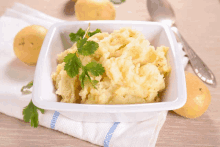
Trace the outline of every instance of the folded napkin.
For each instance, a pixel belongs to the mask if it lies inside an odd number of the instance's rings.
[[[16,34],[23,28],[29,25],[34,24],[41,25],[49,29],[51,25],[57,22],[61,22],[64,20],[57,19],[19,3],[15,3],[11,9],[7,9],[3,16],[0,17],[0,60],[1,58],[0,67],[0,112],[19,119],[23,119],[22,112],[23,108],[28,105],[31,99],[31,95],[22,95],[20,89],[34,78],[35,67],[27,66],[17,59],[13,51],[13,40]],[[166,120],[167,111],[163,111],[157,114],[153,117],[145,121],[133,123],[122,123],[118,122],[112,123],[100,123],[78,122],[72,120],[60,114],[59,112],[46,110],[44,114],[39,113],[39,125],[49,128],[54,129],[78,138],[84,140],[91,142],[91,143],[106,147],[110,146],[119,147],[125,146],[128,147],[139,147],[143,146],[148,147],[154,147],[160,130]],[[180,43],[179,48],[181,51],[184,68],[188,62],[188,58],[186,57],[181,45]]]

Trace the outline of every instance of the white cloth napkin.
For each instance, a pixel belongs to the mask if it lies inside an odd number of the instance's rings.
[[[49,29],[52,24],[56,22],[61,22],[64,20],[57,19],[19,3],[15,3],[11,9],[7,9],[3,16],[0,17],[0,70],[0,112],[19,119],[23,119],[22,112],[23,108],[28,105],[31,99],[31,95],[22,95],[20,91],[21,87],[25,85],[32,80],[33,80],[34,76],[35,67],[31,67],[24,64],[15,57],[13,50],[13,40],[18,31],[27,26],[33,24],[41,25]],[[39,124],[44,127],[51,128],[78,138],[84,140],[91,142],[91,143],[106,147],[125,147],[154,147],[160,130],[166,120],[167,111],[160,112],[150,119],[142,122],[132,123],[121,123],[117,122],[113,123],[100,123],[76,122],[63,116],[57,111],[50,111],[46,110],[44,114],[39,113]],[[179,43],[179,48],[182,54],[182,59],[184,68],[188,62],[188,58],[186,57],[181,45]]]

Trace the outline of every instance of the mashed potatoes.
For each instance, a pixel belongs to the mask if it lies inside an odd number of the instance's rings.
[[[110,34],[106,33],[98,33],[88,39],[89,40],[97,42],[99,46],[94,55],[84,56],[79,55],[83,65],[95,60],[97,62],[102,64],[105,69],[105,73],[102,75],[97,77],[90,75],[92,79],[99,81],[95,88],[87,81],[83,90],[81,87],[77,76],[73,78],[69,77],[64,69],[65,62],[63,62],[65,56],[69,53],[75,53],[77,49],[76,44],[75,44],[69,49],[58,55],[58,64],[56,72],[51,75],[56,89],[56,94],[62,97],[61,102],[74,103],[99,104],[127,104],[142,103],[155,102],[160,100],[157,93],[165,89],[165,75],[170,72],[171,69],[166,58],[166,55],[169,48],[164,46],[159,47],[155,50],[145,38],[143,34],[135,30],[128,28],[122,28]]]

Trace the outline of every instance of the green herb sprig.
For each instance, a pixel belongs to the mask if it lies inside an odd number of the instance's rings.
[[[30,122],[31,120],[31,126],[35,128],[38,127],[38,122],[39,124],[38,118],[38,114],[37,110],[41,110],[39,111],[43,114],[44,113],[44,109],[39,108],[34,105],[32,101],[32,99],[29,104],[24,108],[22,114],[23,114],[23,118],[25,122]]]
[[[30,94],[31,92],[31,91],[27,89],[30,89],[33,85],[33,81],[30,82],[26,85],[21,88],[22,95],[23,94]]]
[[[31,126],[35,128],[38,127],[38,122],[39,124],[38,118],[38,114],[37,110],[41,110],[39,111],[43,114],[44,113],[44,109],[39,108],[34,105],[32,101],[32,99],[29,104],[24,108],[22,113],[23,115],[23,120],[26,122],[30,122],[31,120]],[[33,85],[33,81],[30,82],[26,85],[21,88],[22,95],[23,94],[30,94],[33,93],[29,90],[26,89],[30,89]],[[24,90],[25,89],[27,90]]]
[[[93,41],[88,41],[88,38],[87,40],[86,36],[90,37],[96,34],[96,33],[100,33],[102,31],[99,29],[94,30],[96,31],[90,32],[89,31],[90,27],[90,23],[89,26],[86,31],[85,31],[80,28],[77,32],[78,33],[70,33],[69,38],[70,36],[71,41],[76,42],[77,42],[77,51],[74,53],[69,53],[64,59],[65,64],[64,69],[71,78],[72,78],[78,75],[81,83],[81,87],[84,88],[84,84],[86,79],[88,79],[93,86],[95,88],[96,88],[95,85],[99,82],[96,80],[91,80],[91,78],[89,74],[90,73],[95,76],[97,76],[101,75],[105,72],[104,68],[101,64],[94,61],[93,61],[89,63],[85,66],[83,66],[81,61],[79,57],[78,58],[78,54],[81,55],[86,56],[94,54],[97,49],[98,49],[99,45],[99,44]],[[79,75],[79,70],[82,69],[82,73]]]
[[[120,4],[125,2],[127,0],[109,0],[114,4]]]

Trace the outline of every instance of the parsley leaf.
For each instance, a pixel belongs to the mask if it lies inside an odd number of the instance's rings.
[[[79,77],[79,81],[80,79],[82,90],[84,88],[84,84],[86,79],[88,78],[90,82],[93,86],[95,88],[96,88],[95,85],[99,82],[96,80],[91,80],[91,78],[88,72],[88,70],[86,66],[82,67],[82,72],[80,76]]]
[[[92,84],[95,85],[100,81],[95,80],[92,80]]]
[[[88,73],[87,67],[85,66],[84,68],[86,69],[85,72],[86,70],[85,74],[94,88],[97,89],[95,86],[95,84],[94,84],[96,80],[91,80],[91,78],[89,74]]]
[[[80,79],[82,90],[84,87],[84,81],[85,83],[87,69],[84,67],[82,67],[82,72],[80,76],[79,74],[79,81]]]
[[[80,49],[81,51],[82,49],[82,48],[87,41],[87,38],[84,38],[77,41],[77,43],[78,53]]]
[[[85,33],[85,31],[84,30],[80,28],[77,32],[78,33],[70,33],[69,36],[72,42],[78,41],[79,39],[83,38],[83,37]]]
[[[80,58],[77,57],[77,53],[78,54],[85,56],[91,55],[95,53],[99,46],[99,44],[93,41],[87,41],[88,39],[84,36],[90,37],[97,33],[99,33],[102,31],[99,29],[94,30],[96,31],[90,32],[89,33],[90,26],[90,22],[86,32],[80,28],[76,34],[72,33],[69,35],[72,41],[77,41],[77,49],[76,53],[72,54],[68,54],[64,59],[65,64],[64,69],[71,78],[72,78],[79,74],[79,69],[82,68],[82,72],[79,76],[79,81],[80,79],[82,89],[84,88],[84,84],[86,79],[88,78],[92,85],[96,88],[95,85],[99,82],[96,80],[92,80],[89,74],[89,71],[92,75],[97,76],[102,75],[105,71],[101,64],[100,64],[96,62],[91,62],[85,66],[83,66],[81,61]]]
[[[98,76],[103,74],[105,71],[104,67],[101,66],[103,65],[96,62],[93,61],[89,63],[86,65],[87,70],[93,74],[94,76]]]
[[[90,55],[95,53],[94,52],[98,49],[99,45],[99,44],[93,41],[86,41],[84,44],[84,39],[77,41],[78,53],[82,55],[86,56]]]
[[[120,4],[125,2],[127,0],[109,0],[114,4]]]
[[[90,37],[98,33],[101,33],[101,30],[100,29],[96,29],[96,30],[92,32],[88,32],[88,36]]]
[[[26,89],[30,89],[33,85],[33,81],[30,82],[26,85],[21,88],[22,95],[23,94],[30,94],[31,92],[32,91]],[[24,90],[25,89],[27,90]]]
[[[65,64],[66,63],[64,67],[64,71],[65,69],[67,73],[71,78],[72,76],[72,78],[79,74],[79,70],[82,66],[81,60],[77,57],[76,53],[72,54],[73,53],[69,53],[64,59]]]
[[[42,114],[44,113],[44,109],[39,108],[35,106],[32,102],[32,99],[31,102],[24,108],[22,114],[23,112],[23,118],[25,122],[30,122],[31,120],[31,126],[35,127],[35,129],[38,125],[38,114],[37,110],[40,110]],[[30,89],[33,85],[33,81],[30,82],[25,86],[22,87],[21,92],[24,94],[29,94],[32,92],[28,90],[24,91],[24,89]]]
[[[34,105],[31,99],[31,102],[24,108],[22,114],[23,112],[23,118],[25,122],[30,122],[31,120],[31,127],[32,125],[35,129],[37,127],[39,122],[38,121],[38,114],[37,110],[40,110],[42,114],[44,113],[44,109],[39,108]]]

